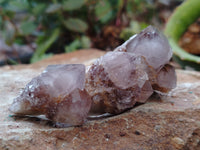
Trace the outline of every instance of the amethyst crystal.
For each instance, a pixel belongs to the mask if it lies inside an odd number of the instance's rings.
[[[143,56],[139,56],[132,54],[124,52],[109,52],[103,56],[94,63],[90,68],[87,73],[86,80],[86,88],[91,97],[93,102],[92,105],[91,112],[95,113],[102,112],[107,112],[115,114],[122,112],[125,110],[134,106],[136,102],[142,102],[146,101],[153,92],[152,86],[149,86],[148,75],[145,71],[148,67],[148,65]]]
[[[85,66],[80,64],[73,64],[69,65],[54,65],[48,66],[44,72],[40,75],[32,79],[30,83],[27,84],[24,90],[19,97],[16,98],[10,108],[10,111],[18,115],[38,115],[42,114],[46,115],[46,117],[55,122],[64,123],[70,125],[79,125],[83,123],[86,118],[91,105],[91,100],[89,94],[85,90]]]
[[[137,35],[133,36],[122,45],[116,48],[115,50],[118,51],[126,51],[132,53],[141,55],[145,57],[147,62],[151,66],[155,69],[158,70],[163,67],[166,63],[168,63],[172,56],[172,51],[167,39],[166,38],[163,34],[156,30],[154,27],[150,26],[149,26]]]
[[[174,68],[168,64],[172,56],[172,51],[170,46],[165,36],[160,33],[154,28],[150,26],[137,35],[135,35],[123,44],[115,49],[114,52],[110,52],[103,56],[94,63],[89,69],[87,73],[86,80],[86,89],[91,97],[92,101],[91,113],[103,112],[107,112],[115,114],[123,111],[134,106],[136,102],[144,103],[151,96],[154,91],[160,93],[160,92],[165,93],[172,89],[176,86],[176,76]]]
[[[136,98],[136,102],[145,103],[149,97],[153,94],[153,89],[149,80],[148,79],[142,87],[140,91],[140,93],[139,97]]]
[[[89,67],[85,78],[85,66],[80,64],[72,65],[54,65],[48,66],[44,72],[27,84],[24,90],[19,97],[16,98],[10,108],[11,111],[18,115],[38,115],[43,114],[52,121],[72,125],[81,125],[85,120],[89,111],[96,114],[105,113],[118,114],[129,108],[132,108],[136,102],[145,103],[154,91],[160,93],[160,92],[165,93],[167,92],[176,86],[176,76],[174,68],[168,64],[172,56],[172,52],[166,37],[150,26],[140,33],[132,37],[122,45],[116,48],[114,52],[109,52],[95,61],[96,62]]]
[[[154,90],[159,91],[165,93],[169,92],[172,89],[176,87],[176,75],[174,67],[168,64],[166,64],[157,74],[156,81],[157,82],[152,85]]]
[[[115,49],[115,51],[123,51],[134,54],[144,56],[149,66],[149,67],[146,71],[148,75],[149,79],[154,90],[157,91],[165,93],[172,89],[176,87],[176,74],[174,69],[171,65],[167,64],[171,58],[173,53],[166,37],[156,29],[154,27],[150,26],[137,35],[132,36],[132,37],[123,44]]]

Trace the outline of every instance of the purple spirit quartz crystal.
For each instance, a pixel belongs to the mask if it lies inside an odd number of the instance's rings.
[[[115,49],[113,52],[109,52],[95,61],[88,69],[85,75],[85,66],[80,64],[62,65],[54,65],[48,66],[44,72],[37,77],[33,78],[31,82],[27,84],[24,90],[19,97],[15,98],[9,110],[18,115],[37,115],[44,114],[46,117],[54,122],[72,125],[80,125],[84,123],[89,111],[94,114],[100,114],[105,113],[118,114],[134,106],[136,102],[145,103],[150,96],[155,92],[160,93],[166,93],[176,87],[176,75],[174,67],[168,64],[172,56],[172,50],[167,40],[164,35],[151,26],[149,26],[140,33],[133,36],[123,44]]]
[[[174,67],[168,64],[170,59],[172,58],[172,54],[173,54],[170,46],[166,37],[156,29],[154,27],[150,26],[148,27],[138,34],[133,36],[123,44],[115,49],[115,51],[126,51],[126,52],[144,56],[146,60],[151,68],[148,72],[151,83],[154,90],[165,93],[176,87],[176,75]]]
[[[130,53],[138,54],[144,56],[149,65],[153,67],[154,69],[158,70],[162,67],[167,63],[168,63],[172,56],[172,51],[170,46],[166,37],[156,29],[154,27],[150,26],[148,27],[138,34],[133,36],[123,44],[115,49],[115,51],[122,51],[124,50]]]
[[[114,114],[120,113],[129,108],[133,107],[138,100],[139,103],[141,97],[142,102],[148,98],[153,92],[152,86],[149,86],[150,82],[148,80],[148,75],[144,70],[149,67],[143,56],[139,56],[132,54],[124,52],[109,52],[103,56],[96,61],[90,68],[87,73],[86,78],[86,88],[91,97],[93,102],[91,111],[95,113],[102,112],[108,112]]]
[[[151,26],[149,26],[140,33],[131,37],[130,39],[120,46],[116,48],[113,52],[110,52],[98,59],[88,70],[86,77],[86,88],[92,100],[92,106],[91,111],[92,113],[105,112],[116,114],[134,106],[136,102],[144,103],[153,93],[154,91],[160,93],[165,93],[172,89],[176,87],[176,76],[174,68],[168,64],[172,56],[172,51],[167,39],[164,35]]]
[[[68,65],[52,65],[48,66],[44,72],[38,76],[34,78],[28,83],[23,91],[20,96],[16,98],[10,108],[10,111],[18,115],[39,115],[43,114],[49,119],[57,123],[62,123],[70,125],[81,125],[85,120],[91,106],[91,101],[90,97],[84,88],[85,88],[85,66],[81,64],[72,64]]]

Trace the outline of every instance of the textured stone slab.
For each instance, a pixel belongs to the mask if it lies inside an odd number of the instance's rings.
[[[13,100],[31,79],[40,73],[47,65],[52,64],[77,63],[83,63],[88,65],[98,57],[104,54],[104,52],[93,50],[84,50],[68,54],[53,56],[55,57],[31,65],[7,66],[0,68],[0,149],[75,149],[89,149],[93,150],[100,149],[135,149],[139,150],[148,149],[179,149],[191,147],[199,148],[198,142],[199,138],[198,133],[200,126],[200,73],[190,71],[176,70],[178,79],[178,87],[172,91],[167,95],[161,97],[161,98],[154,96],[145,105],[140,105],[122,114],[112,117],[89,121],[81,127],[59,128],[53,127],[51,123],[46,120],[30,117],[23,118],[11,117],[11,113],[7,110]]]

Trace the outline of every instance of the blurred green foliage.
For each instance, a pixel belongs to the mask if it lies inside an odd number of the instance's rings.
[[[91,46],[93,38],[94,37],[102,32],[103,27],[110,25],[114,25],[120,28],[122,32],[119,36],[123,39],[126,39],[130,36],[144,27],[146,27],[146,23],[139,24],[136,22],[131,21],[135,15],[139,15],[143,13],[148,12],[145,19],[148,21],[151,17],[155,9],[154,3],[150,3],[146,0],[95,0],[53,0],[49,1],[41,0],[0,0],[0,28],[1,36],[5,39],[6,43],[10,45],[14,43],[23,44],[34,42],[38,45],[32,58],[31,62],[35,62],[50,55],[45,54],[47,50],[52,49],[62,50],[66,52],[70,52],[80,48],[87,48]]]
[[[123,40],[128,40],[130,36],[131,36],[138,33],[142,30],[148,26],[149,25],[143,22],[140,23],[136,21],[131,21],[129,26],[122,30],[122,32],[120,34],[120,38],[125,39]]]

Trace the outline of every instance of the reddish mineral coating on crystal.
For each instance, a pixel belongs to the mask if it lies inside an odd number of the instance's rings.
[[[34,78],[28,83],[23,91],[20,96],[16,98],[10,108],[10,111],[18,115],[42,115],[40,114],[46,115],[46,117],[54,122],[67,124],[70,125],[79,125],[83,123],[86,118],[91,105],[91,101],[90,97],[84,88],[85,86],[85,66],[80,64],[73,64],[69,65],[54,65],[48,66],[44,72],[40,75]]]
[[[160,92],[166,93],[170,91],[172,89],[176,87],[176,82],[177,78],[176,77],[175,68],[172,66],[168,64],[166,64],[157,74],[156,81],[157,81],[156,83],[152,85],[154,90],[156,90]]]
[[[115,51],[123,51],[134,54],[144,56],[149,65],[149,69],[146,70],[149,77],[149,79],[154,90],[157,91],[165,93],[176,87],[176,75],[174,67],[168,64],[172,56],[172,51],[167,39],[165,36],[152,26],[148,27],[138,34],[133,36],[123,44],[115,49]]]
[[[87,73],[86,82],[86,88],[91,97],[93,102],[91,110],[92,113],[103,112],[107,112],[115,114],[122,112],[125,110],[134,106],[136,102],[144,103],[153,93],[154,91],[160,93],[166,93],[172,89],[176,87],[176,74],[174,69],[171,65],[167,64],[172,56],[172,51],[170,46],[165,36],[161,33],[151,26],[149,26],[140,33],[131,37],[130,39],[120,46],[116,48],[113,52],[110,52],[103,56],[92,65]]]
[[[92,99],[93,103],[92,105],[91,112],[95,113],[100,112],[108,112],[114,114],[120,113],[129,108],[132,108],[136,102],[143,102],[147,100],[151,95],[153,93],[153,89],[149,86],[148,82],[148,75],[145,70],[148,66],[143,56],[137,56],[129,53],[123,52],[109,52],[96,61],[90,68],[87,73],[86,80],[86,89],[90,95]],[[141,100],[138,98],[141,97]]]

